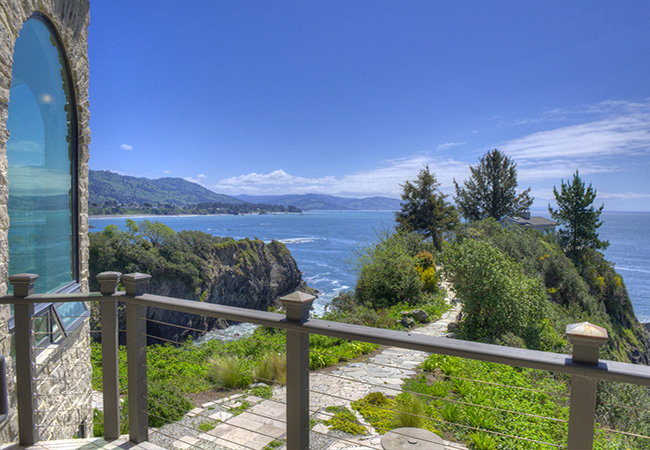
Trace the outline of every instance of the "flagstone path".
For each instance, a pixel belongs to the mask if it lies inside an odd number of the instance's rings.
[[[365,450],[380,449],[380,436],[361,416],[357,416],[368,431],[368,436],[354,437],[330,430],[322,421],[330,418],[333,414],[324,412],[327,406],[344,406],[349,408],[351,402],[377,391],[394,397],[401,391],[402,379],[416,375],[416,368],[429,356],[425,352],[389,347],[363,361],[352,362],[334,369],[310,373],[310,404],[311,418],[318,422],[312,429],[310,436],[310,447],[317,450]],[[282,386],[274,388],[271,399],[263,399],[249,395],[237,395],[206,403],[188,413],[179,426],[187,427],[187,435],[174,440],[172,435],[179,435],[168,428],[180,424],[171,424],[159,429],[160,433],[150,432],[150,441],[166,448],[182,450],[197,447],[208,450],[260,450],[285,435],[286,409],[286,388]],[[447,288],[448,295],[445,300],[451,307],[439,320],[414,330],[413,332],[431,336],[449,336],[447,330],[450,323],[457,321],[461,307]],[[239,415],[233,415],[229,410],[241,405],[245,401],[252,406]],[[200,424],[212,421],[216,424],[213,429],[203,432],[194,429]],[[448,448],[461,449],[466,448],[455,443],[445,442]],[[286,446],[280,446],[277,450],[284,450]]]

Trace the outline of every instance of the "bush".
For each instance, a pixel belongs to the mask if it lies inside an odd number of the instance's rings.
[[[185,398],[178,390],[171,389],[167,386],[156,383],[150,383],[148,387],[148,407],[149,417],[148,422],[150,427],[158,428],[167,423],[175,422],[179,420],[189,411],[193,408],[192,403]]]
[[[526,276],[521,266],[508,258],[499,250],[486,242],[467,239],[453,245],[446,254],[444,267],[447,277],[453,284],[458,295],[463,301],[463,314],[465,318],[460,327],[460,333],[463,337],[471,340],[493,342],[507,332],[519,337],[528,345],[536,342],[541,332],[540,323],[544,316],[547,301],[545,291],[539,279]]]
[[[417,254],[425,245],[419,236],[407,233],[396,233],[380,235],[380,240],[363,251],[357,263],[359,270],[355,291],[357,299],[362,303],[367,304],[376,309],[387,307],[400,302],[414,303],[418,301],[424,289],[424,283],[416,267],[418,263]]]

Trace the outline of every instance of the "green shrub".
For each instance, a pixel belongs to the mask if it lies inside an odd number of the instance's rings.
[[[193,408],[192,403],[185,398],[180,392],[168,386],[157,383],[149,383],[148,390],[148,398],[149,426],[157,428],[162,426],[167,423],[175,422],[179,420],[189,411]]]
[[[364,249],[357,263],[359,269],[355,291],[356,298],[363,304],[367,304],[376,309],[387,307],[400,302],[414,303],[418,301],[423,292],[424,284],[416,268],[418,261],[415,255],[421,250],[424,244],[420,237],[411,233],[387,233],[380,236],[379,241]]]
[[[324,422],[332,430],[336,430],[355,435],[366,435],[366,429],[360,423],[352,411],[342,406],[331,406],[326,408],[326,412],[335,413],[332,417]]]
[[[463,311],[464,319],[461,323],[460,332],[462,337],[472,340],[493,342],[503,334],[509,332],[522,338],[527,344],[533,343],[540,331],[540,325],[545,313],[547,302],[545,290],[539,279],[526,276],[521,266],[508,258],[499,250],[486,242],[466,239],[455,244],[447,251],[445,259],[445,270],[447,278],[452,282],[459,297],[463,299]]]

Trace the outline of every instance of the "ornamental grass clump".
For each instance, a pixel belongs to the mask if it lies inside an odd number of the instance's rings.
[[[395,398],[396,408],[394,415],[394,421],[397,428],[405,427],[418,428],[422,427],[425,421],[424,414],[424,404],[419,396],[408,393],[402,393]]]
[[[231,356],[219,357],[214,358],[209,361],[209,367],[207,375],[208,379],[220,387],[228,389],[237,389],[246,387],[250,384],[251,380],[250,376],[245,373],[244,365],[241,360]]]

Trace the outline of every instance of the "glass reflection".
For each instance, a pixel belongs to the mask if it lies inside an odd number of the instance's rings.
[[[46,23],[37,16],[26,21],[16,41],[7,125],[10,135],[7,145],[9,192],[8,208],[10,220],[9,235],[9,274],[26,272],[39,274],[36,292],[52,292],[74,281],[76,275],[74,266],[73,185],[72,169],[74,133],[69,80],[57,40]]]

